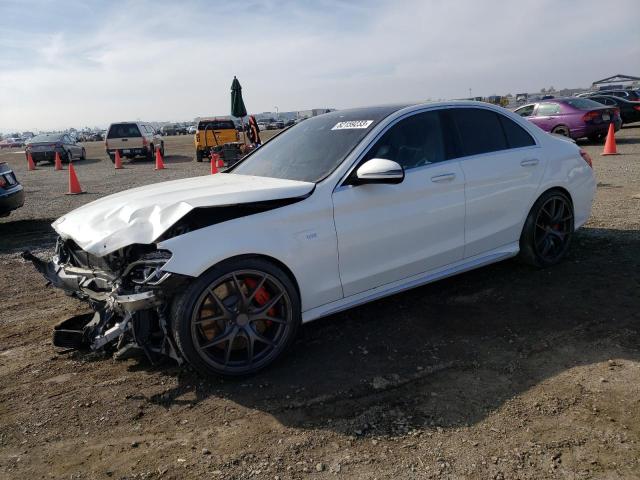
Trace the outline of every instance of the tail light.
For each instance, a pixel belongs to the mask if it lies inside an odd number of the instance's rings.
[[[104,144],[106,149],[108,149],[108,140],[105,139]]]
[[[198,133],[196,133],[195,138],[196,138],[196,142],[200,142],[200,134]]]
[[[585,122],[593,121],[594,120],[601,117],[601,112],[597,111],[591,111],[582,116],[582,120]]]
[[[632,107],[635,109],[633,110],[640,111],[640,105],[637,105]]]
[[[148,144],[148,143],[147,139],[143,136],[142,139],[142,143],[144,147],[145,145],[145,148]]]
[[[593,168],[592,160],[590,156],[585,150],[581,149],[580,150],[580,154],[585,162],[589,165],[589,167]]]
[[[7,181],[5,180],[3,176],[0,176],[0,188],[2,188],[6,186],[7,185]]]

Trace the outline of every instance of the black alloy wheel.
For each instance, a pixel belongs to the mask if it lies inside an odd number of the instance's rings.
[[[573,206],[569,198],[563,193],[559,191],[550,191],[541,196],[532,209],[526,221],[520,241],[521,257],[528,263],[541,267],[551,266],[558,263],[567,253],[574,230],[574,217]]]
[[[175,304],[173,315],[174,336],[183,354],[195,369],[207,374],[213,373],[231,376],[251,374],[265,367],[276,359],[293,340],[300,322],[300,307],[297,292],[290,279],[277,267],[259,258],[239,262],[233,261],[200,277]]]

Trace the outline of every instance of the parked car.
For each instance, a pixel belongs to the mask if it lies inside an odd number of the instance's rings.
[[[35,164],[42,162],[54,162],[56,152],[60,155],[61,161],[66,163],[73,160],[82,160],[86,159],[86,152],[84,146],[70,137],[67,133],[56,133],[54,134],[43,134],[37,135],[28,140],[25,149],[25,156],[30,154]]]
[[[0,217],[6,217],[14,210],[23,206],[24,202],[24,191],[22,186],[18,181],[15,174],[6,162],[0,162]]]
[[[187,130],[188,134],[195,134],[197,131],[197,126],[195,125],[190,125]]]
[[[593,141],[598,141],[607,134],[609,123],[613,122],[616,131],[620,129],[622,122],[618,109],[605,106],[587,98],[567,97],[533,103],[517,108],[514,113],[526,118],[539,127],[548,132],[565,136],[575,139],[586,137]]]
[[[0,149],[9,148],[19,148],[24,146],[25,145],[25,141],[21,138],[17,137],[8,137],[0,142]]]
[[[640,101],[630,101],[620,97],[595,94],[586,98],[611,107],[616,107],[620,110],[620,114],[622,121],[624,124],[637,122],[640,121]]]
[[[197,131],[194,138],[196,153],[196,161],[202,162],[204,158],[210,158],[211,152],[214,151],[221,152],[224,145],[239,141],[239,134],[233,121],[229,119],[221,119],[211,118],[209,119],[203,119],[198,122]]]
[[[164,143],[161,137],[152,126],[146,123],[138,122],[120,122],[111,124],[107,132],[105,143],[106,151],[112,162],[115,162],[115,153],[118,149],[121,156],[131,159],[142,156],[148,160],[152,160],[155,154],[156,148],[159,148],[163,157],[165,153]]]
[[[590,157],[573,142],[543,132],[524,119],[500,107],[472,102],[448,102],[341,110],[314,117],[281,133],[242,159],[230,172],[148,185],[97,199],[52,223],[60,238],[51,261],[24,254],[52,284],[89,303],[97,313],[71,318],[59,326],[66,334],[54,335],[54,345],[94,349],[140,345],[150,357],[165,355],[186,360],[202,374],[242,375],[254,373],[275,361],[292,343],[300,324],[411,288],[515,256],[537,267],[550,267],[565,258],[574,233],[590,216],[596,186]]]
[[[628,89],[617,89],[615,90],[604,90],[584,92],[578,95],[580,97],[589,97],[595,95],[606,95],[613,96],[625,99],[631,101],[640,101],[640,91],[636,90]]]

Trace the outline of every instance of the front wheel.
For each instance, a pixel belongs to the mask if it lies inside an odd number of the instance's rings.
[[[186,289],[174,302],[172,308],[172,331],[177,344],[186,360],[200,373],[238,376],[252,374],[266,367],[279,357],[291,343],[301,322],[301,310],[299,296],[290,278],[280,269],[268,261],[254,258],[247,258],[224,262],[205,273]]]
[[[542,195],[533,206],[526,220],[520,240],[520,258],[525,262],[538,267],[545,267],[557,264],[564,258],[568,250],[574,230],[574,217],[573,206],[569,198],[563,193],[559,191],[549,191]]]

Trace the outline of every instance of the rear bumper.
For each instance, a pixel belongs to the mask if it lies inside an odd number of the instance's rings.
[[[62,160],[66,158],[66,151],[62,148],[50,148],[52,149],[41,151],[43,150],[37,151],[30,151],[33,160],[36,162],[54,162],[56,152],[60,154]]]
[[[138,156],[147,156],[150,151],[148,147],[140,147],[138,148],[133,148],[111,149],[107,149],[106,151],[109,156],[115,156],[116,150],[119,150],[121,156],[131,158]]]
[[[606,135],[608,131],[609,127],[609,123],[600,123],[602,124],[590,125],[586,125],[578,127],[570,130],[571,137],[575,139],[592,136],[599,135]],[[622,123],[621,119],[617,119],[619,120],[614,121],[614,130],[616,131],[620,130]]]
[[[6,216],[12,211],[23,206],[24,202],[24,190],[22,185],[17,185],[8,190],[0,194],[0,216]]]

